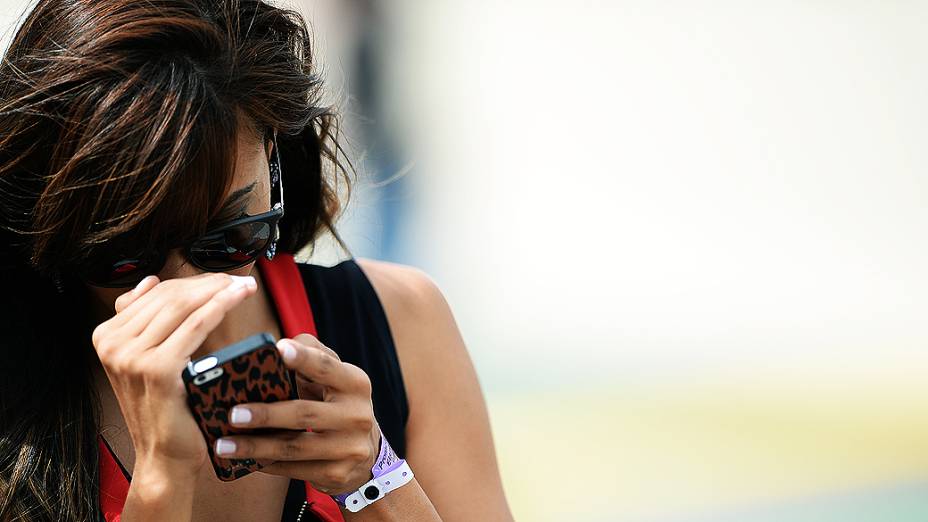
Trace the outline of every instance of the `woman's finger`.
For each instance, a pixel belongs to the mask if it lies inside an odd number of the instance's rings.
[[[352,424],[351,414],[342,406],[325,402],[306,400],[289,400],[270,403],[248,403],[235,406],[230,412],[230,422],[236,427],[263,428],[281,428],[301,430],[311,429],[315,432],[342,429]]]
[[[323,385],[314,382],[310,379],[297,371],[296,376],[296,383],[299,397],[303,399],[324,401],[327,394],[327,388]],[[324,351],[340,361],[340,356],[333,350],[322,344],[320,340],[311,334],[303,333],[291,338],[295,341],[310,347],[314,347]]]
[[[241,277],[224,274],[218,274],[203,283],[190,288],[183,287],[176,289],[170,300],[164,300],[158,303],[152,303],[151,306],[155,306],[159,309],[150,321],[138,335],[149,346],[153,347],[163,342],[169,336],[190,316],[221,292],[234,292],[243,288],[250,293],[258,288],[254,279],[250,276]]]
[[[307,333],[303,333],[291,338],[295,341],[304,345],[320,349],[331,355],[340,361],[340,356],[333,350],[324,345],[318,338]]]
[[[277,342],[277,346],[287,366],[292,369],[296,370],[299,374],[315,383],[341,390],[350,389],[354,379],[347,369],[347,365],[343,363],[336,357],[317,347],[311,347],[290,339],[283,339]]]
[[[238,458],[267,459],[277,461],[298,461],[356,459],[369,459],[372,448],[361,439],[351,439],[339,434],[329,434],[301,431],[292,433],[269,435],[235,435],[218,439],[214,448],[218,456],[225,458]]]
[[[321,401],[325,401],[328,391],[326,387],[320,384],[312,382],[298,373],[296,375],[296,383],[298,395],[299,398],[304,400]]]
[[[232,284],[218,292],[210,299],[184,319],[182,323],[160,344],[159,349],[168,352],[173,352],[174,357],[181,359],[187,359],[196,351],[206,338],[219,324],[227,312],[239,304],[256,291],[256,286]]]
[[[263,467],[260,472],[268,474],[282,476],[310,482],[314,488],[325,494],[336,494],[344,492],[337,486],[343,483],[346,477],[338,476],[334,461],[318,460],[301,462],[295,461],[278,461]]]
[[[278,461],[263,467],[260,471],[264,473],[288,477],[308,482],[316,489],[323,493],[331,495],[344,493],[354,490],[371,479],[371,462],[367,460],[343,461],[318,460],[314,461]]]
[[[116,300],[114,304],[115,311],[117,314],[133,303],[133,302],[153,288],[160,282],[157,276],[153,275],[149,275],[142,279],[135,288],[128,292],[121,294]]]
[[[166,293],[173,292],[179,284],[186,285],[196,285],[205,282],[210,278],[215,277],[215,273],[205,273],[190,277],[166,280],[158,282],[155,286],[143,294],[137,296],[118,313],[107,321],[113,329],[124,329],[125,325],[133,324],[132,328],[125,328],[126,331],[132,330],[136,334],[141,331],[150,320],[150,316],[141,323],[139,317],[144,315],[143,311],[147,310],[150,303],[160,301]]]

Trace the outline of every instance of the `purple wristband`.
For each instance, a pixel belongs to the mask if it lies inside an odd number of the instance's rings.
[[[372,474],[372,480],[384,475],[400,467],[404,461],[397,456],[392,448],[387,441],[386,437],[381,432],[380,452],[371,470]],[[332,496],[340,505],[344,506],[346,500],[354,491]]]

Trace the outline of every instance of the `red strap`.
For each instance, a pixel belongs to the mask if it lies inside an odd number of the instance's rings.
[[[278,253],[271,262],[263,257],[259,259],[258,264],[264,283],[271,295],[279,316],[285,337],[292,338],[305,332],[317,337],[317,332],[310,304],[301,275],[292,255],[287,253]],[[345,522],[341,512],[333,498],[312,488],[309,482],[305,482],[307,506],[322,522]]]
[[[118,464],[101,437],[98,438],[100,480],[100,505],[106,522],[118,522],[128,494],[129,483]]]
[[[270,293],[282,325],[284,336],[290,338],[305,332],[317,337],[317,332],[311,308],[300,273],[292,254],[278,253],[273,261],[269,261],[262,257],[257,263],[264,282]],[[99,441],[100,495],[100,503],[106,522],[118,522],[128,494],[129,483],[101,437]],[[345,522],[338,506],[330,496],[312,488],[309,482],[305,482],[307,507],[323,522]]]
[[[309,301],[299,270],[291,253],[278,253],[272,262],[263,257],[259,259],[258,266],[265,285],[270,293],[282,325],[284,337],[291,338],[303,333],[308,333],[317,337],[317,331]]]

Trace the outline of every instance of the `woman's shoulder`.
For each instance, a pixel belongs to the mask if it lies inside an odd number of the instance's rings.
[[[395,319],[404,321],[417,320],[424,318],[438,306],[446,302],[436,283],[423,271],[415,267],[371,259],[358,258],[355,262],[363,271],[376,291],[385,308],[392,310]]]
[[[422,320],[438,306],[445,304],[445,299],[434,280],[420,269],[411,266],[367,258],[350,258],[329,266],[310,263],[300,263],[304,276],[333,289],[351,291],[368,285],[388,315],[391,324]]]
[[[469,361],[450,307],[438,286],[430,276],[420,269],[410,266],[366,258],[351,258],[328,268],[309,265],[314,277],[322,278],[363,280],[363,285],[378,303],[386,320],[404,378],[407,382],[407,390],[413,400],[424,387],[417,385],[421,379],[429,380],[435,371],[428,369],[438,363],[453,368],[459,363],[466,365]],[[360,293],[356,283],[342,287],[342,298],[353,292]]]
[[[417,268],[388,262],[360,258],[357,263],[367,276],[380,299],[392,333],[404,378],[410,383],[407,387],[411,411],[410,423],[414,426],[416,422],[414,411],[426,416],[443,391],[453,393],[452,389],[442,390],[443,385],[461,385],[463,375],[473,375],[472,382],[477,383],[470,358],[450,307],[439,287],[429,275]],[[429,403],[429,407],[424,407],[423,403]]]

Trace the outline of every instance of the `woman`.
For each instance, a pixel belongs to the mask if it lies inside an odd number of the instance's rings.
[[[411,268],[368,260],[350,260],[331,268],[294,264],[291,257],[332,226],[338,211],[337,180],[345,179],[332,113],[320,103],[320,79],[314,74],[309,36],[299,15],[256,0],[40,0],[16,33],[0,69],[0,221],[3,237],[2,276],[4,285],[0,401],[0,520],[356,520],[511,520],[498,474],[485,406],[472,365],[444,298],[425,275]],[[297,436],[239,435],[219,440],[213,450],[222,456],[271,460],[275,463],[233,482],[219,482],[208,462],[206,445],[186,405],[180,374],[187,362],[258,332],[273,333],[286,364],[299,377],[300,400],[237,407],[230,420],[238,426],[303,429]],[[357,512],[334,502],[370,483],[391,447],[414,477]],[[281,300],[306,308],[304,322],[294,324]]]

